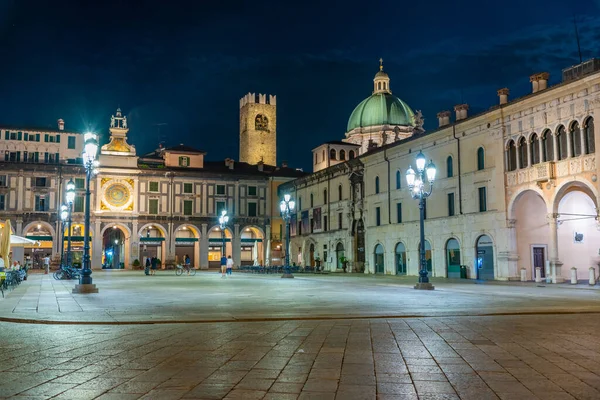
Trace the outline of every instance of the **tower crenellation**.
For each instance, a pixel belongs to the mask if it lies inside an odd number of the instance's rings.
[[[248,93],[240,99],[240,161],[252,164],[257,164],[261,162],[268,165],[277,165],[276,160],[276,96],[272,95],[257,93]]]

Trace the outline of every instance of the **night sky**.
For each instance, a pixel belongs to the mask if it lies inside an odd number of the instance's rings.
[[[437,127],[436,113],[461,102],[470,103],[470,114],[483,111],[498,102],[496,90],[507,85],[512,99],[530,92],[529,74],[548,70],[551,84],[559,83],[561,69],[579,62],[572,18],[577,15],[583,59],[600,56],[600,0],[557,1],[543,0],[493,2],[478,0],[432,1],[164,1],[59,1],[0,0],[0,124],[55,127],[57,118],[65,118],[67,129],[84,130],[89,126],[101,132],[106,142],[110,117],[119,105],[130,119],[130,143],[135,144],[139,154],[153,150],[162,139],[167,146],[182,143],[207,151],[209,160],[238,158],[239,100],[247,91],[278,95],[278,161],[288,160],[291,166],[311,169],[311,150],[323,141],[343,139],[349,114],[359,102],[370,95],[380,56],[390,77],[393,93],[424,114],[426,130]]]

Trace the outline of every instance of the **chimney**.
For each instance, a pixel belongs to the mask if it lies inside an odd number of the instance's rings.
[[[439,127],[442,127],[450,124],[450,111],[445,110],[440,112],[437,115],[439,123]]]
[[[454,107],[454,109],[456,113],[456,121],[460,120],[468,118],[467,117],[467,112],[469,107],[468,104],[459,104]]]
[[[61,131],[65,130],[64,129],[65,124],[63,119],[58,119],[58,129]]]
[[[264,163],[262,160],[257,163],[258,171],[263,172]]]
[[[502,105],[507,103],[508,101],[509,89],[507,88],[502,88],[497,91],[497,93],[499,97],[499,104]]]
[[[230,159],[229,162],[229,169],[232,170],[234,169],[234,159]]]
[[[282,161],[282,163],[281,167],[284,168],[288,168],[288,162],[286,161]]]
[[[547,72],[543,72],[541,73],[537,73],[530,76],[530,81],[532,84],[532,93],[535,93],[539,91],[544,90],[547,88],[547,82],[549,78],[549,73]]]

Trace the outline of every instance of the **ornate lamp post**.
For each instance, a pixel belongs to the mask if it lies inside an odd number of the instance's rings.
[[[73,204],[75,197],[75,185],[72,179],[66,184],[66,197],[68,216],[67,226],[68,232],[68,236],[67,253],[66,262],[68,266],[72,266],[71,253],[71,242],[72,234],[71,230],[72,222],[72,216]]]
[[[280,203],[280,210],[282,218],[286,224],[286,238],[284,274],[283,273],[282,278],[294,278],[294,277],[290,270],[289,250],[290,242],[290,220],[293,212],[295,208],[295,201],[291,199],[291,194],[285,194],[284,199]]]
[[[81,272],[79,284],[73,291],[77,293],[89,293],[98,291],[92,283],[92,275],[90,255],[89,252],[90,248],[89,244],[90,224],[90,183],[92,175],[95,173],[95,169],[98,165],[96,161],[97,152],[99,147],[96,134],[88,132],[84,136],[84,140],[83,163],[85,168],[86,174],[85,210],[84,235],[83,264],[83,268]]]
[[[426,199],[431,195],[436,173],[435,165],[431,161],[426,165],[426,157],[420,151],[416,158],[417,173],[410,166],[406,174],[407,183],[413,199],[419,199],[420,219],[420,264],[419,279],[414,289],[434,290],[434,286],[429,281],[427,267],[427,262],[425,256],[425,245],[424,224]],[[429,183],[429,191],[425,187],[425,178]]]
[[[226,257],[225,253],[226,253],[225,232],[226,227],[229,220],[229,216],[227,216],[227,212],[225,209],[221,211],[221,215],[219,217],[219,225],[221,230],[222,242],[222,257]]]
[[[65,230],[65,226],[68,220],[69,216],[68,206],[66,204],[62,204],[60,210],[60,218],[62,222],[62,237],[60,237],[61,242],[61,267],[63,266],[65,262],[64,257],[64,246]],[[68,262],[67,260],[67,264],[68,266]]]

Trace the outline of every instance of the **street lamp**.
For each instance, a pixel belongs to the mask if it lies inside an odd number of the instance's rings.
[[[61,240],[61,268],[64,264],[64,248],[65,228],[65,224],[66,224],[69,217],[68,205],[62,204],[60,210],[60,219],[62,222],[62,237],[58,238]],[[67,260],[67,264],[68,266],[68,262]]]
[[[229,220],[229,216],[227,216],[227,210],[223,209],[220,216],[219,217],[219,225],[221,230],[222,242],[222,257],[226,257],[225,253],[226,253],[225,232],[226,227]]]
[[[427,262],[425,256],[425,245],[424,224],[426,199],[431,195],[436,173],[436,168],[432,161],[426,165],[426,158],[420,151],[416,158],[416,165],[417,169],[416,173],[410,166],[406,174],[406,180],[413,199],[419,199],[420,219],[420,264],[419,279],[414,289],[434,290],[434,286],[429,281],[427,267]],[[429,191],[425,187],[425,178],[429,184]]]
[[[284,199],[280,203],[280,210],[282,219],[286,222],[286,238],[285,259],[285,263],[284,267],[285,271],[281,278],[294,278],[290,270],[289,250],[290,244],[290,220],[293,212],[295,208],[295,201],[291,199],[291,194],[285,194]]]
[[[97,289],[92,288],[92,275],[90,255],[89,253],[90,247],[89,243],[90,227],[90,185],[91,177],[98,165],[96,159],[98,148],[98,138],[96,134],[89,132],[84,135],[84,140],[83,163],[86,171],[85,204],[84,237],[83,262],[83,268],[80,275],[79,285],[91,285],[78,290],[81,292],[97,292]]]
[[[67,253],[66,262],[68,266],[72,266],[71,253],[71,246],[72,236],[71,232],[72,220],[72,215],[73,205],[75,197],[75,184],[71,178],[66,185],[66,194],[65,196],[67,204],[68,217],[67,228],[68,236]]]

